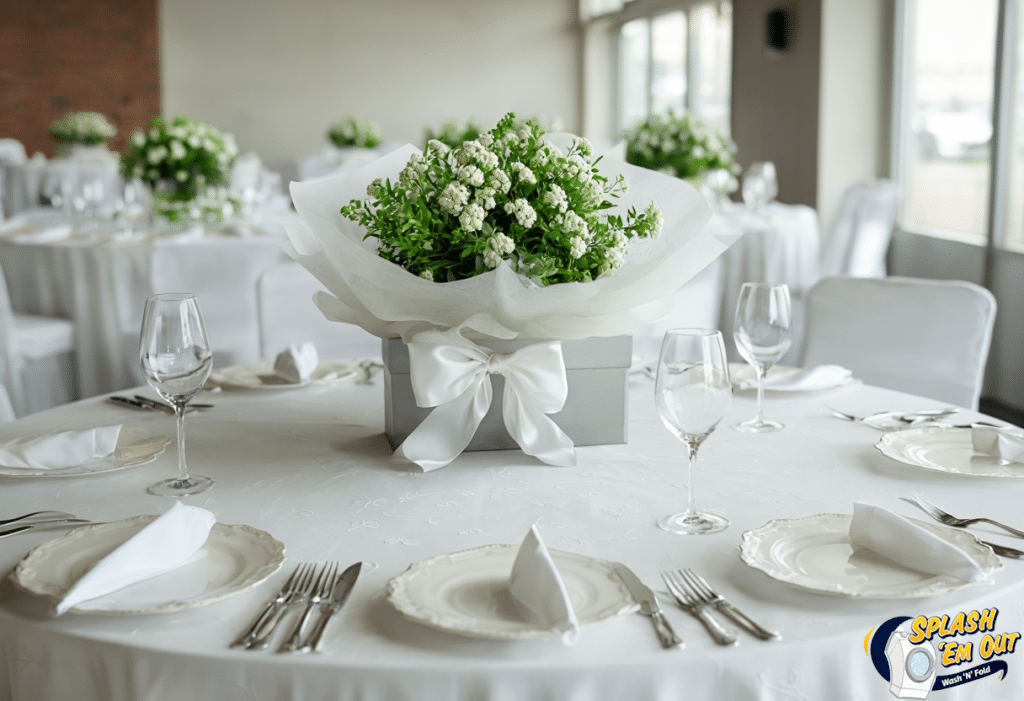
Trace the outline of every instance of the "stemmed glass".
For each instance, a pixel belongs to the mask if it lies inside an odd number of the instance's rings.
[[[666,332],[660,355],[655,390],[656,406],[663,422],[685,445],[688,452],[688,509],[684,512],[664,517],[657,523],[663,530],[679,534],[696,535],[724,530],[730,524],[726,518],[697,509],[694,490],[695,468],[698,448],[713,431],[730,406],[732,393],[724,343],[720,331],[699,329],[673,329]]]
[[[184,420],[186,405],[202,387],[209,375],[212,367],[212,357],[202,315],[196,297],[188,293],[172,293],[152,296],[146,300],[141,332],[140,355],[142,370],[149,384],[174,408],[177,424],[179,477],[162,481],[149,487],[149,493],[167,496],[181,496],[199,493],[215,484],[211,478],[195,475],[190,476],[186,465],[184,435]]]
[[[744,175],[742,187],[742,198],[749,209],[760,211],[777,196],[778,192],[777,178],[774,163],[770,162],[757,162],[751,164]]]
[[[768,369],[782,358],[788,350],[792,341],[792,322],[789,289],[786,284],[746,283],[742,286],[737,305],[734,327],[734,338],[739,354],[755,369],[757,385],[757,410],[754,418],[735,425],[736,430],[757,433],[778,431],[785,427],[782,423],[763,419],[763,381]]]

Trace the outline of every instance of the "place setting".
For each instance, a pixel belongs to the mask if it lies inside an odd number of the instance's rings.
[[[313,385],[328,385],[347,379],[363,384],[370,383],[374,370],[380,367],[379,363],[369,360],[354,362],[344,362],[322,361],[314,344],[307,342],[290,346],[277,355],[274,361],[254,364],[229,366],[212,371],[206,384],[205,389],[238,390],[284,390],[297,389]]]

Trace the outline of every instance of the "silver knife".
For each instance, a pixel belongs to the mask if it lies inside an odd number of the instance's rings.
[[[661,644],[665,648],[670,648],[676,646],[683,646],[683,642],[675,633],[663,615],[656,597],[652,590],[640,581],[638,577],[626,566],[620,563],[612,563],[615,571],[627,588],[632,596],[640,605],[642,614],[651,618],[652,622]]]
[[[319,652],[322,645],[323,634],[331,617],[340,610],[346,601],[361,571],[362,563],[358,562],[348,567],[338,579],[331,594],[329,601],[321,605],[321,616],[316,626],[305,645],[299,648],[298,652]]]

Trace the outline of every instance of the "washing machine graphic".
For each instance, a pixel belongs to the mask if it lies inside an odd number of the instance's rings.
[[[925,699],[932,688],[937,673],[936,654],[932,644],[925,642],[916,644],[909,642],[908,635],[897,629],[890,637],[884,650],[890,669],[890,691],[896,698]]]

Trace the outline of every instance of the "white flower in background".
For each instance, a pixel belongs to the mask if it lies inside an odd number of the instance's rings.
[[[579,259],[586,253],[587,247],[586,241],[581,236],[574,236],[569,238],[570,250],[570,256],[575,259]]]
[[[458,177],[460,181],[467,185],[474,186],[482,186],[485,180],[483,171],[475,165],[469,164],[462,166],[458,172]]]
[[[460,164],[465,164],[470,163],[476,160],[479,154],[485,152],[484,146],[477,140],[465,141],[457,152],[457,159]]]
[[[591,143],[588,139],[580,137],[575,142],[579,154],[584,157],[589,158],[593,156],[593,148]]]
[[[489,211],[496,206],[495,198],[496,192],[492,187],[484,187],[477,190],[474,199],[474,203],[481,205],[484,209]]]
[[[379,197],[379,191],[383,189],[383,182],[381,178],[377,178],[370,183],[367,187],[366,191],[368,196],[373,197]]]
[[[521,162],[513,162],[510,167],[515,172],[520,180],[529,184],[536,184],[536,177],[530,168]]]
[[[146,142],[146,137],[144,133],[140,131],[137,131],[132,134],[131,141],[132,145],[138,148],[144,146]]]
[[[487,149],[479,154],[476,160],[480,167],[487,171],[497,168],[499,164],[499,160],[497,155]]]
[[[616,177],[614,184],[614,188],[624,193],[628,191],[628,184],[624,175],[620,173]]]
[[[488,148],[494,143],[494,139],[492,135],[488,133],[484,133],[479,136],[477,140],[486,148]]]
[[[150,151],[147,158],[148,162],[155,165],[163,161],[167,154],[167,149],[162,146],[158,146]]]
[[[583,194],[589,203],[598,203],[604,198],[604,191],[601,183],[595,180],[590,180],[584,185]]]
[[[450,149],[447,145],[440,141],[436,139],[430,139],[427,144],[427,149],[435,151],[440,154],[448,153]]]
[[[612,269],[616,269],[622,266],[624,259],[624,250],[619,248],[611,248],[606,251],[606,255],[605,257]]]
[[[460,183],[452,182],[442,192],[438,198],[438,203],[443,210],[454,216],[458,216],[468,201],[469,193],[468,189]]]
[[[175,140],[170,142],[170,149],[171,159],[177,161],[183,160],[187,154],[187,151],[185,147],[180,141]]]
[[[524,198],[518,198],[512,203],[507,203],[505,206],[506,213],[513,214],[520,225],[528,228],[532,227],[536,220],[536,212]]]
[[[485,210],[478,204],[473,203],[465,207],[459,217],[460,223],[465,230],[471,232],[478,231],[482,228],[485,215]]]
[[[488,180],[488,185],[493,188],[497,192],[504,194],[508,193],[511,187],[511,180],[507,174],[502,170],[495,170],[490,173]]]
[[[179,182],[185,182],[188,178],[188,174],[185,170],[180,170],[176,173],[176,177]]]
[[[151,141],[155,141],[159,139],[160,135],[160,131],[156,128],[152,128],[149,132],[149,138]]]
[[[583,235],[586,236],[587,226],[586,221],[574,211],[570,210],[565,213],[563,224],[564,230],[569,233],[579,232]]]
[[[515,249],[515,242],[505,234],[501,232],[496,232],[488,241],[488,248],[499,254],[508,255],[512,253]]]
[[[187,143],[194,149],[198,149],[202,142],[200,138],[196,135],[192,135],[187,138]]]
[[[565,212],[568,206],[568,201],[565,191],[557,185],[552,185],[550,189],[544,194],[543,200],[552,205],[560,212]]]

